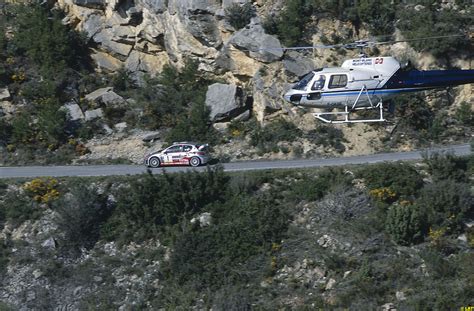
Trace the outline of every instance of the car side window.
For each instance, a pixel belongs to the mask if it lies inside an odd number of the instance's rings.
[[[182,146],[180,145],[177,145],[169,147],[166,151],[168,153],[173,153],[180,152],[182,150]]]
[[[332,75],[329,82],[329,88],[338,88],[345,87],[347,84],[347,75],[343,74],[339,74],[341,75]]]
[[[184,145],[183,151],[186,152],[188,152],[192,150],[192,146],[188,145]]]

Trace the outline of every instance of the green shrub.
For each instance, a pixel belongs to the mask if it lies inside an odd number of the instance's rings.
[[[315,177],[307,176],[289,185],[289,190],[288,197],[289,199],[299,201],[299,200],[314,201],[319,200],[331,190],[344,187],[350,185],[352,177],[344,172],[344,169],[337,167],[323,168]]]
[[[424,220],[424,215],[420,214],[419,208],[417,205],[405,204],[393,205],[388,209],[386,221],[386,230],[395,242],[402,245],[409,245],[418,242],[423,238],[427,231],[427,226]]]
[[[37,124],[37,134],[36,139],[50,149],[52,145],[54,149],[58,146],[66,141],[67,135],[66,127],[67,123],[67,115],[65,111],[60,109],[60,105],[59,102],[53,99],[47,99],[40,102],[39,104],[37,116],[38,120]]]
[[[431,154],[423,153],[423,161],[428,167],[427,169],[429,174],[432,176],[434,181],[440,181],[448,179],[452,179],[458,181],[465,181],[467,177],[466,175],[468,162],[468,159],[455,156],[453,153],[446,152],[442,153],[436,152]]]
[[[112,78],[112,85],[114,89],[115,90],[119,92],[125,92],[129,90],[130,89],[135,87],[135,84],[131,76],[131,72],[128,71],[125,67],[121,67],[120,69],[116,71]]]
[[[448,178],[448,180],[441,180],[425,186],[422,190],[419,197],[416,201],[416,205],[423,209],[429,223],[432,226],[444,227],[448,229],[448,232],[459,232],[463,227],[463,222],[474,215],[474,200],[468,184],[457,182]]]
[[[0,239],[0,273],[4,274],[8,265],[9,261],[10,261],[9,257],[11,252],[11,250],[8,244],[4,239]],[[1,310],[1,305],[0,308]]]
[[[223,201],[227,189],[228,179],[224,174],[222,168],[209,169],[205,173],[191,172],[169,175],[163,175],[157,176],[148,174],[132,181],[128,190],[120,193],[117,199],[117,207],[102,231],[107,239],[117,239],[121,241],[129,241],[153,238],[159,233],[176,224],[183,219],[187,219],[210,203]]]
[[[192,103],[200,105],[205,103],[205,96],[209,82],[200,75],[198,71],[198,61],[187,60],[185,66],[180,72],[175,68],[171,66],[166,66],[158,77],[153,79],[149,78],[145,79],[145,86],[138,90],[137,101],[145,107],[144,116],[142,120],[143,125],[149,128],[174,127],[180,119],[188,110]]]
[[[415,96],[411,95],[407,95],[403,96],[400,96],[392,100],[395,106],[396,114],[401,120],[401,125],[412,128],[420,132],[423,129],[427,129],[431,126],[434,116],[433,112],[428,105],[424,97],[420,95]]]
[[[242,5],[234,3],[228,7],[225,11],[227,21],[237,30],[242,28],[249,24],[252,17],[255,16],[255,12],[253,6],[251,2],[248,2]]]
[[[12,43],[17,49],[16,53],[25,54],[38,65],[42,74],[56,77],[64,73],[67,68],[81,69],[87,66],[87,49],[85,41],[83,37],[74,31],[70,29],[61,22],[62,16],[57,12],[51,12],[47,6],[42,6],[38,4],[31,5],[18,5],[15,13],[14,32]]]
[[[104,116],[109,126],[112,126],[120,122],[122,122],[126,114],[128,109],[125,107],[114,107],[108,106],[103,109],[104,113]]]
[[[368,24],[369,26],[370,33],[374,35],[385,35],[393,33],[394,29],[394,23],[396,19],[396,6],[393,4],[385,1],[379,0],[360,0],[357,4],[357,9],[358,19]]]
[[[182,284],[190,281],[200,289],[209,288],[213,289],[225,283],[231,284],[238,281],[245,282],[255,278],[255,272],[261,268],[252,266],[253,259],[267,256],[271,248],[272,242],[279,242],[284,235],[288,224],[288,215],[284,212],[283,208],[268,198],[254,198],[246,196],[236,196],[223,203],[213,204],[210,209],[213,219],[212,225],[202,228],[198,226],[177,238],[170,261],[170,274]]]
[[[29,199],[25,195],[18,192],[8,192],[0,202],[0,208],[2,211],[0,214],[4,214],[4,219],[10,223],[14,226],[17,226],[27,220],[36,220],[42,215],[42,211],[34,201]]]
[[[65,233],[65,246],[73,250],[77,250],[83,247],[90,250],[100,238],[100,231],[102,224],[106,222],[110,215],[113,209],[112,205],[108,203],[108,198],[107,191],[100,193],[95,189],[82,183],[73,187],[67,195],[64,195],[58,200],[53,203],[53,208],[59,213],[58,228]]]
[[[12,143],[17,144],[24,144],[35,145],[36,148],[40,147],[52,150],[57,148],[60,144],[64,143],[67,137],[67,116],[66,112],[60,109],[60,105],[56,99],[50,98],[45,99],[39,99],[36,104],[37,106],[36,116],[32,115],[30,111],[28,110],[19,111],[13,118],[11,122],[12,128]]]
[[[217,134],[215,130],[212,126],[209,118],[210,110],[205,104],[204,102],[197,102],[192,104],[186,116],[178,119],[176,124],[167,135],[166,140],[169,144],[175,141],[203,141],[209,143],[214,143],[217,138]]]
[[[341,153],[345,151],[345,147],[342,142],[347,142],[341,129],[330,126],[318,126],[318,127],[305,133],[304,137],[310,140],[312,143],[322,145],[326,147],[333,147],[337,152]]]
[[[34,140],[36,132],[30,124],[32,123],[30,112],[19,110],[11,120],[12,134],[12,139],[13,143],[20,144],[26,144],[30,143]]]
[[[458,121],[463,125],[468,126],[474,126],[474,110],[473,110],[471,105],[467,102],[462,102],[455,112],[455,116]]]
[[[12,134],[12,127],[10,123],[5,120],[5,119],[0,117],[0,146],[5,146],[10,142]]]
[[[419,40],[409,43],[418,51],[428,51],[438,57],[443,57],[448,58],[450,53],[454,52],[458,53],[463,50],[469,52],[470,43],[467,37],[464,35],[472,22],[469,13],[462,13],[458,11],[447,9],[440,9],[440,2],[434,2],[432,3],[425,3],[425,8],[420,10],[415,10],[413,6],[406,7],[397,11],[397,16],[398,20],[397,25],[406,39],[419,38],[447,35],[452,37],[435,40],[437,39]],[[457,38],[453,35],[462,35]]]
[[[415,195],[423,186],[423,179],[415,169],[410,165],[405,163],[397,162],[395,163],[384,163],[372,165],[357,172],[360,177],[364,178],[369,189],[372,190],[382,188],[389,188],[394,191],[397,197],[410,197]]]
[[[304,33],[306,24],[309,20],[311,12],[305,5],[305,0],[289,0],[281,13],[278,17],[278,21],[276,24],[277,34],[279,38],[285,46],[294,46],[303,41]],[[267,26],[270,23],[266,23]]]
[[[59,85],[51,79],[47,78],[43,81],[31,80],[23,83],[21,89],[21,95],[25,98],[32,101],[49,98],[57,98],[60,94]]]
[[[5,36],[6,29],[3,24],[0,24],[0,87],[6,85],[9,81],[9,76],[10,78],[8,67],[6,64],[6,58],[7,56],[5,52],[7,47],[7,43],[6,34]]]
[[[275,145],[279,142],[286,141],[293,141],[300,137],[303,132],[299,129],[292,123],[282,118],[277,120],[262,127],[257,123],[255,128],[250,134],[250,144],[259,148],[263,152],[273,151],[277,151],[280,149]],[[277,150],[273,150],[275,146]]]

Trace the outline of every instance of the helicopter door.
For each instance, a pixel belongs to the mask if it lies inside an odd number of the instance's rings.
[[[311,86],[310,91],[307,96],[307,100],[310,101],[316,101],[321,99],[322,95],[321,96],[321,91],[324,87],[326,82],[326,77],[323,75],[319,75],[315,77]]]
[[[348,93],[340,91],[347,91],[348,78],[347,74],[334,74],[330,76],[328,86],[330,96],[328,96],[328,102],[331,104],[336,105],[341,103],[346,104],[349,99]]]

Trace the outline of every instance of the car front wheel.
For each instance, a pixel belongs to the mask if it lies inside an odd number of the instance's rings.
[[[153,168],[157,168],[159,167],[161,163],[159,158],[155,157],[152,157],[149,161],[149,166]]]
[[[189,162],[190,165],[194,167],[196,167],[200,165],[201,163],[200,159],[197,157],[192,157]]]

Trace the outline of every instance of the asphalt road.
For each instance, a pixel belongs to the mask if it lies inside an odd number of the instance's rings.
[[[463,144],[461,145],[454,145],[446,147],[434,148],[408,152],[404,152],[384,153],[369,155],[345,157],[294,160],[272,161],[252,161],[228,163],[223,164],[224,170],[228,172],[257,170],[303,168],[329,166],[336,166],[350,164],[355,164],[374,163],[388,161],[398,161],[417,160],[422,158],[422,152],[433,153],[431,152],[450,151],[457,155],[467,155],[471,153],[469,144]],[[0,167],[0,178],[31,177],[51,176],[52,177],[75,176],[99,176],[122,175],[132,175],[145,173],[147,169],[144,165],[87,165],[77,166],[71,165],[69,166],[34,166],[12,167]],[[206,167],[193,168],[187,167],[165,167],[151,170],[153,173],[160,174],[165,170],[170,173],[191,170],[204,171]]]

